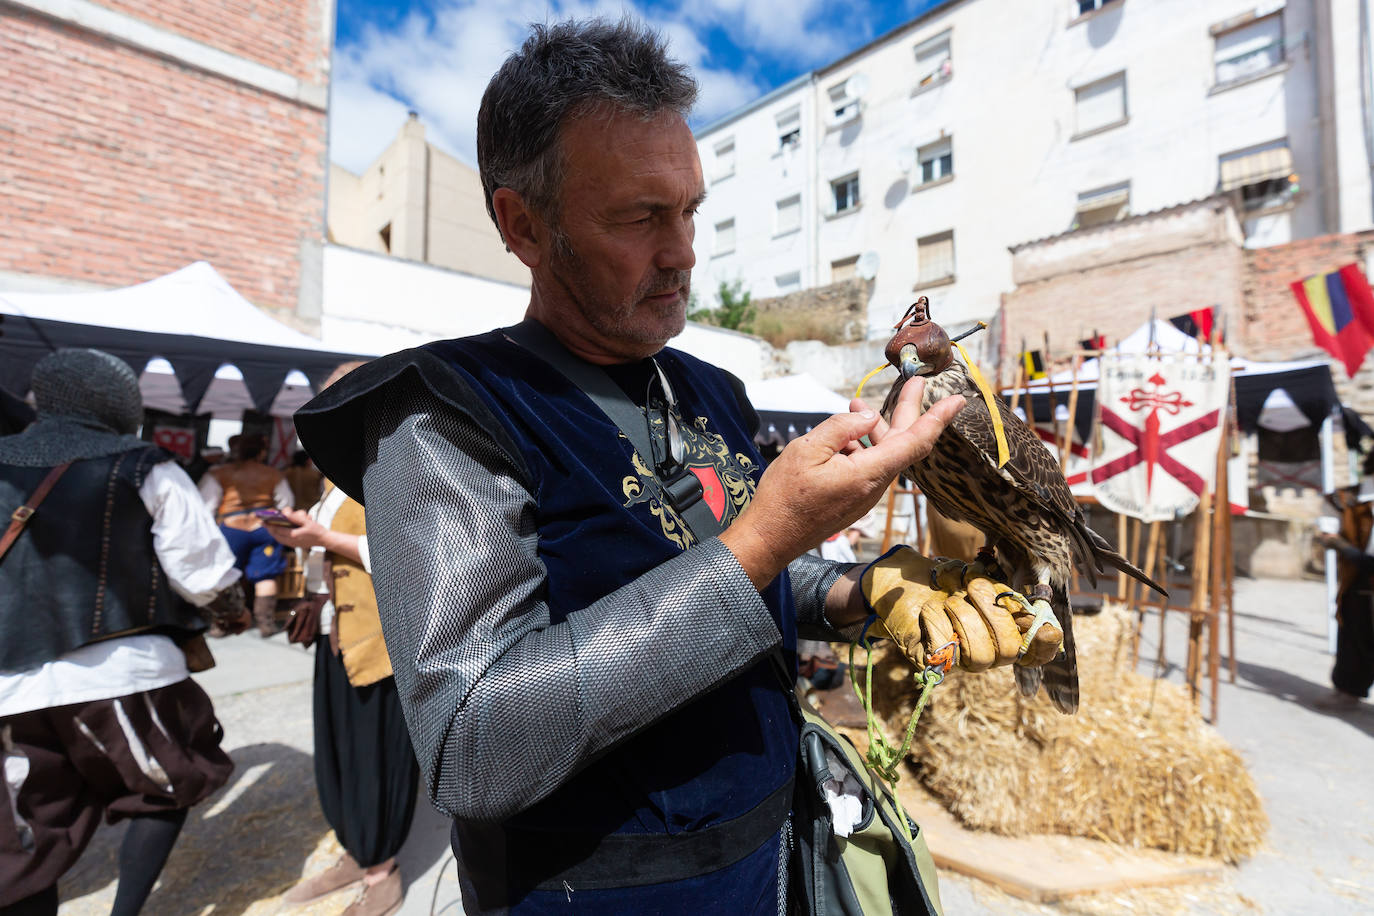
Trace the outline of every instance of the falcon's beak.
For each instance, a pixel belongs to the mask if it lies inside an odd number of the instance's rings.
[[[909,380],[915,376],[929,371],[932,367],[919,359],[915,345],[907,344],[899,351],[899,367],[904,380]]]

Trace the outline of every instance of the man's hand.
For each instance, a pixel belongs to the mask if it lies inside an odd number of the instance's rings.
[[[268,524],[264,526],[272,537],[279,543],[285,546],[307,549],[317,546],[325,546],[330,530],[311,518],[307,511],[295,509],[282,509],[282,514],[292,523],[294,527],[277,524]]]
[[[864,569],[861,581],[865,599],[899,649],[917,669],[947,661],[971,672],[1011,664],[1034,667],[1045,664],[1058,653],[1063,633],[1049,623],[1040,626],[1024,653],[1020,650],[1024,634],[1032,627],[1034,615],[1006,584],[990,579],[982,563],[968,564],[955,560],[931,560],[904,546],[890,552]],[[885,635],[873,627],[869,635]]]
[[[904,386],[890,426],[860,402],[851,403],[851,413],[832,416],[807,434],[789,444],[765,472],[750,505],[719,538],[731,550],[756,587],[763,589],[794,559],[836,531],[845,529],[872,508],[901,469],[925,458],[948,423],[964,405],[963,397],[944,398],[923,415],[919,407],[925,381],[918,378]],[[874,445],[865,449],[859,441],[867,435]]]

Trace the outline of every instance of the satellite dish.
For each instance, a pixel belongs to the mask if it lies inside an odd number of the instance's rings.
[[[870,280],[875,277],[880,265],[880,258],[877,252],[871,250],[864,253],[858,260],[856,266],[856,272],[863,280]]]
[[[896,159],[898,170],[904,175],[909,174],[915,164],[915,152],[910,146],[904,146],[898,151]]]
[[[846,93],[849,98],[854,99],[861,99],[867,92],[869,88],[869,79],[865,73],[859,72],[850,76],[846,82]]]

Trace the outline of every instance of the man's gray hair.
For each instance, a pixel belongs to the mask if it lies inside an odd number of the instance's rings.
[[[531,34],[493,76],[483,96],[478,114],[477,145],[479,169],[489,216],[497,222],[492,200],[496,188],[512,188],[535,213],[556,229],[558,199],[564,168],[560,139],[561,126],[569,118],[600,106],[650,117],[670,110],[686,117],[697,97],[697,84],[685,65],[667,57],[665,42],[657,32],[628,17],[613,23],[603,19],[563,21],[552,25],[533,24]]]

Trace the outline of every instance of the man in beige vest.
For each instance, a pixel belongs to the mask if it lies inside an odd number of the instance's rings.
[[[360,893],[343,916],[382,916],[399,908],[403,900],[402,881],[393,859],[407,837],[418,793],[418,767],[403,715],[382,630],[372,579],[363,507],[326,481],[324,495],[309,511],[284,511],[296,527],[269,526],[268,530],[283,545],[305,551],[306,595],[313,595],[319,617],[314,684],[314,754],[317,790],[323,812],[346,852],[327,869],[300,882],[283,898],[286,905],[301,905],[353,885]],[[355,367],[357,363],[340,366],[335,378]],[[292,639],[306,638],[293,630]]]

